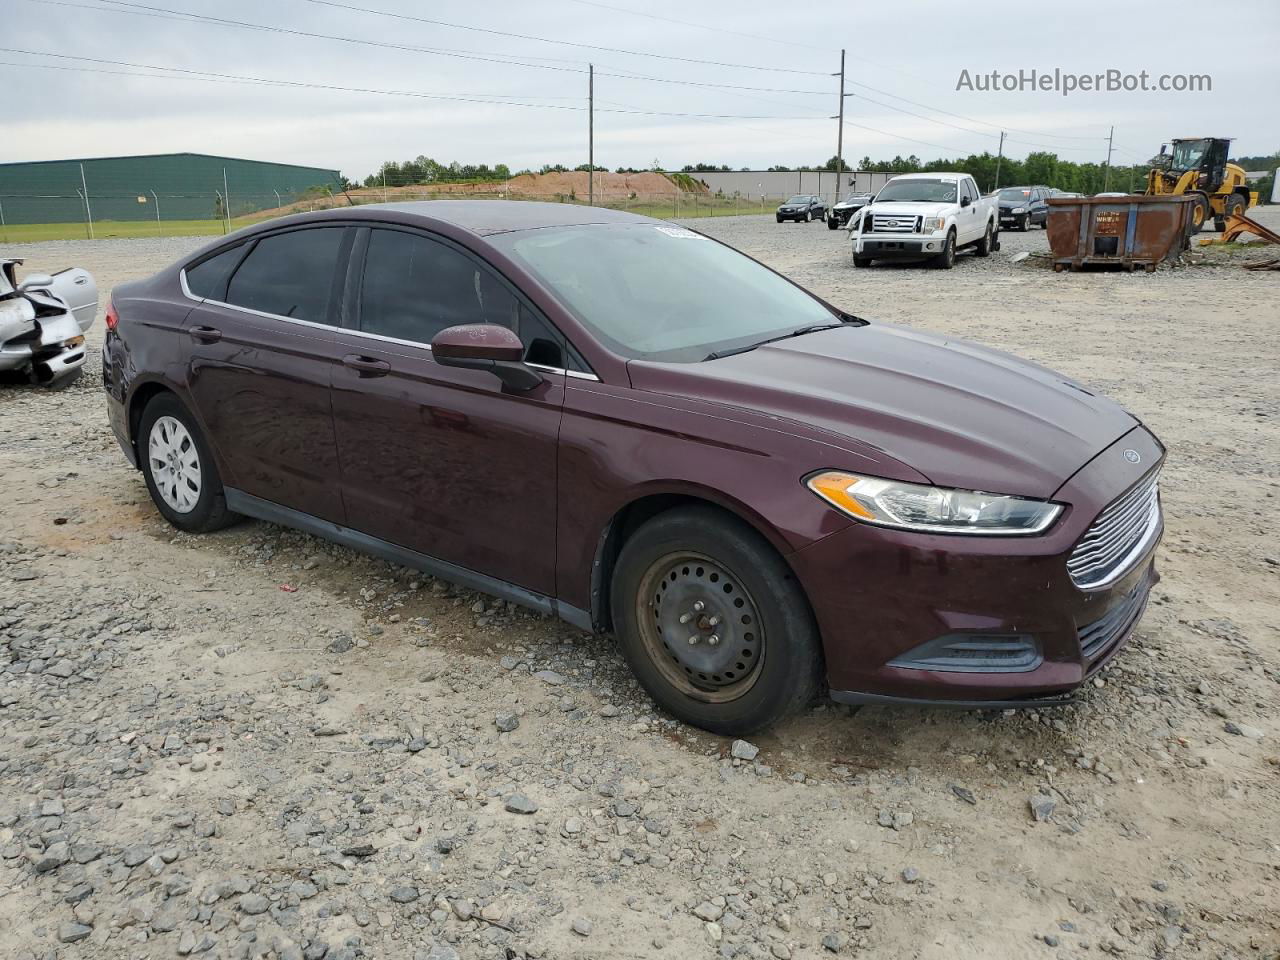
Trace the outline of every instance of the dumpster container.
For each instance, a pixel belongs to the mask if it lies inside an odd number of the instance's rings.
[[[1046,226],[1056,272],[1094,264],[1115,264],[1131,271],[1137,266],[1153,272],[1161,261],[1175,261],[1189,244],[1192,207],[1196,198],[1191,195],[1165,196],[1123,195],[1072,198],[1058,197],[1049,199]]]

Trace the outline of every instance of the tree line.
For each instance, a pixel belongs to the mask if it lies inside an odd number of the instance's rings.
[[[865,155],[858,163],[844,162],[844,170],[895,173],[957,171],[972,175],[983,191],[1011,185],[1043,185],[1069,192],[1091,194],[1106,191],[1142,191],[1151,162],[1128,165],[1070,161],[1047,151],[1031,152],[1023,159],[999,157],[986,151],[962,157],[925,161],[914,155],[877,160]],[[539,169],[522,169],[513,174],[508,164],[441,163],[422,155],[402,162],[388,161],[362,181],[364,187],[421,185],[456,182],[503,181],[522,174],[586,171],[593,169],[587,165],[543,164]],[[1280,152],[1269,156],[1244,157],[1233,160],[1248,169],[1274,169],[1280,165]],[[767,168],[771,172],[802,170],[836,171],[839,160],[834,155],[823,163],[805,167],[774,165]],[[699,162],[684,165],[678,173],[732,172],[730,165]],[[614,173],[666,172],[657,158],[645,168],[619,166]],[[1271,177],[1253,186],[1266,198],[1270,196]],[[349,188],[357,185],[343,177],[343,186]],[[595,172],[608,172],[608,168],[596,164]]]

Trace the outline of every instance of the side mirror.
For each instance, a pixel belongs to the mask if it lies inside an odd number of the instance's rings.
[[[55,282],[52,276],[45,274],[29,274],[18,284],[17,288],[18,292],[23,292],[34,289],[42,289],[51,287]]]
[[[960,204],[962,208],[970,206],[971,202],[970,198],[967,195],[961,198]]]
[[[439,332],[432,340],[431,347],[434,361],[443,366],[486,370],[494,374],[508,388],[522,392],[532,389],[542,382],[543,378],[523,362],[525,347],[517,335],[509,329],[495,324],[470,324],[450,327]]]

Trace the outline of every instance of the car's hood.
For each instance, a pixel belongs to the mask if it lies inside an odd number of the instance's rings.
[[[975,344],[890,325],[873,324],[807,334],[716,360],[692,364],[630,363],[634,387],[746,408],[864,442],[922,473],[937,485],[1048,498],[1088,460],[1135,426],[1136,421],[1118,405],[1051,370]],[[838,463],[797,464],[799,470],[842,466]]]
[[[1027,199],[1023,199],[1015,201],[1007,200],[999,200],[999,207],[1002,209],[1010,209],[1018,207],[1031,206],[1031,201]]]
[[[846,200],[835,204],[835,209],[842,209],[859,208],[866,205],[868,201],[864,200]]]
[[[889,201],[870,204],[867,208],[873,215],[882,216],[905,215],[926,217],[944,215],[954,207],[955,203],[933,202],[897,202]]]

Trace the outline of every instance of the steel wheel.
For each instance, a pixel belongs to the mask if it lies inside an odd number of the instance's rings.
[[[156,488],[164,502],[176,512],[185,514],[193,510],[200,498],[202,479],[200,458],[194,441],[187,429],[177,418],[166,415],[158,418],[152,426],[148,440],[148,454],[150,469]]]
[[[766,653],[763,624],[753,598],[740,579],[721,564],[702,554],[674,553],[663,556],[649,566],[642,579],[637,597],[637,622],[644,650],[667,681],[687,696],[710,703],[724,703],[742,697],[756,682]]]

